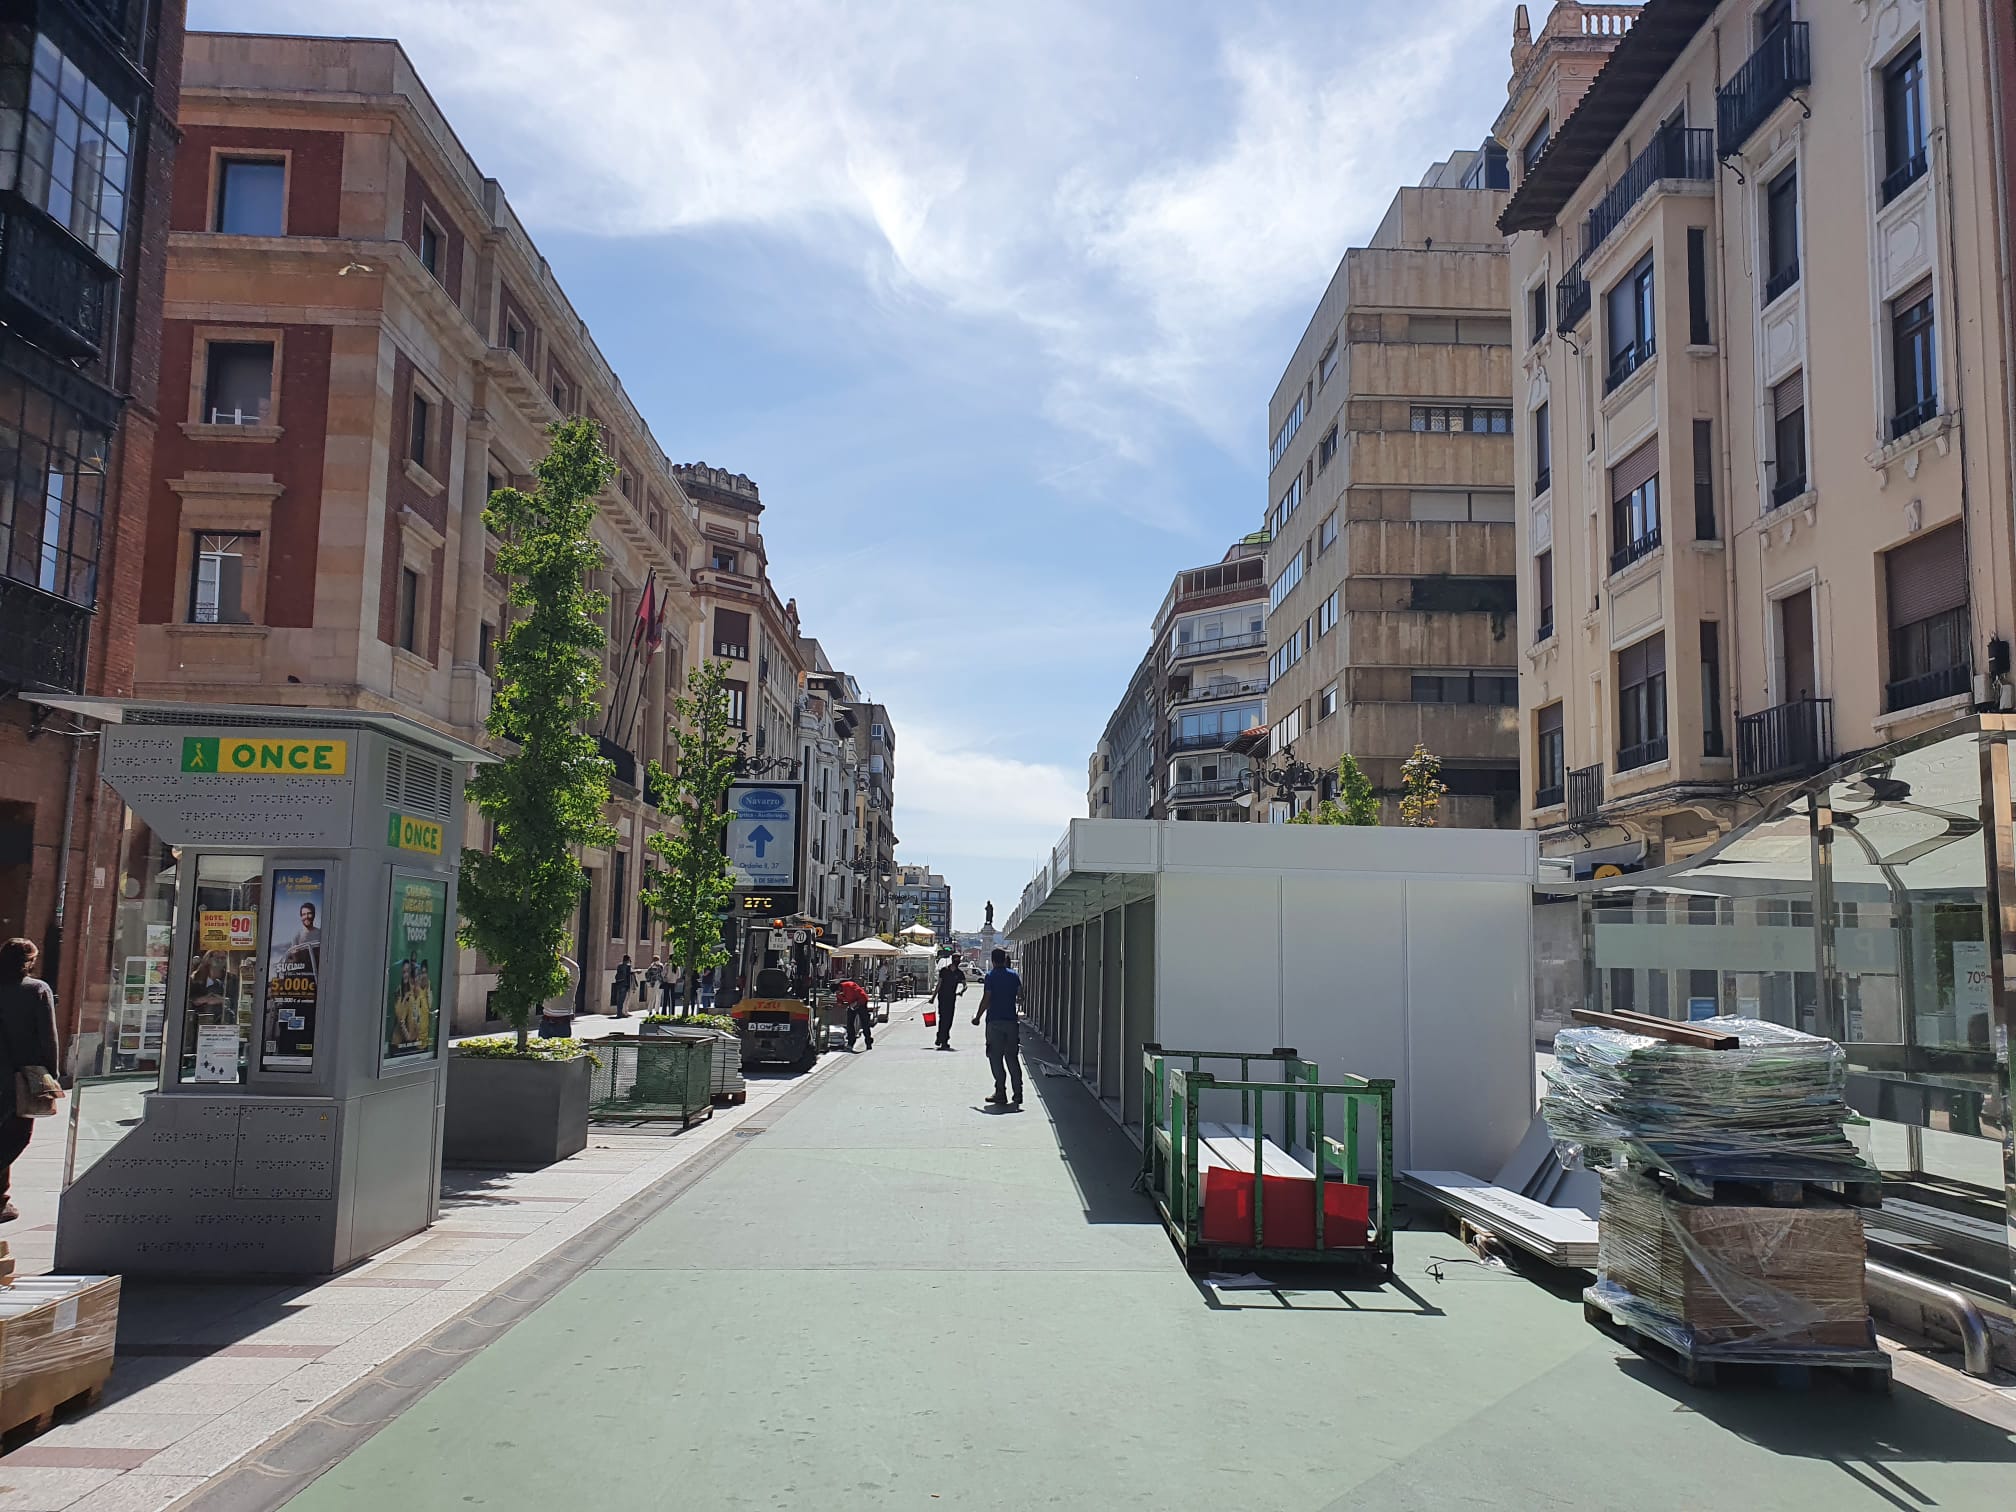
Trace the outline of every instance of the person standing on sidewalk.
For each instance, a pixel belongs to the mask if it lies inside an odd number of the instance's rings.
[[[541,1005],[538,1028],[539,1038],[573,1038],[572,1027],[576,1004],[575,999],[580,968],[572,958],[562,955],[558,961],[567,977],[567,984],[560,996]]]
[[[986,1049],[994,1080],[994,1091],[987,1103],[999,1107],[1021,1107],[1023,1099],[1022,1069],[1019,1056],[1019,975],[1010,968],[1007,951],[996,948],[991,955],[992,967],[983,980],[981,1003],[972,1023],[977,1025],[986,1020]],[[1012,1103],[1007,1094],[1007,1083],[1012,1079],[1013,1091]]]
[[[846,1028],[847,1044],[850,1054],[854,1050],[857,1031],[866,1038],[867,1049],[873,1049],[872,1028],[874,1017],[868,993],[856,982],[844,981],[836,991],[836,1001],[846,1010]]]
[[[658,997],[664,974],[664,965],[656,954],[643,971],[639,991],[640,1012],[646,1014],[655,1011],[654,999]]]
[[[633,987],[636,975],[631,956],[625,952],[616,970],[611,989],[611,1006],[614,1011],[613,1016],[620,1019],[627,1017],[627,1002]]]
[[[11,1199],[11,1167],[30,1143],[34,1125],[25,1108],[17,1105],[19,1072],[38,1069],[45,1078],[54,1079],[59,1065],[55,1005],[50,985],[33,974],[39,963],[39,948],[27,938],[13,938],[0,945],[0,1110],[0,1222],[14,1221],[20,1213]],[[53,1097],[64,1095],[59,1086]]]
[[[937,1025],[936,1048],[940,1050],[952,1050],[950,1034],[957,1001],[966,981],[956,957],[949,957],[939,973],[936,986],[937,1006]]]

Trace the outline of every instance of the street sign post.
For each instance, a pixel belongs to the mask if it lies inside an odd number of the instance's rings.
[[[729,820],[726,837],[727,856],[737,889],[771,892],[795,892],[799,884],[799,857],[802,849],[803,785],[796,783],[743,782],[730,785],[728,796]]]

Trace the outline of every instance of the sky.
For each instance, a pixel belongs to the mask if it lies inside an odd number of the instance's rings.
[[[569,0],[191,0],[190,27],[399,38],[470,155],[498,180],[668,456],[746,472],[760,485],[773,580],[829,655],[892,713],[899,857],[935,866],[952,884],[956,928],[975,929],[990,898],[1003,922],[1070,818],[1084,814],[1088,757],[1141,654],[1173,573],[1217,559],[1265,514],[1266,403],[1343,251],[1368,239],[1395,190],[1486,135],[1506,96],[1512,0],[1012,0]]]

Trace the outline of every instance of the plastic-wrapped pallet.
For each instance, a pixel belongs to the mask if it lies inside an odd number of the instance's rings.
[[[18,1281],[0,1292],[0,1431],[39,1420],[67,1401],[99,1390],[110,1373],[116,1336],[121,1284],[117,1276],[41,1276]]]
[[[1873,1182],[1881,1179],[1844,1135],[1846,1058],[1836,1042],[1760,1020],[1724,1016],[1689,1026],[1737,1037],[1735,1048],[1711,1050],[1589,1025],[1560,1031],[1541,1111],[1564,1159],[1597,1168],[1630,1166],[1663,1171],[1700,1195],[1713,1195],[1715,1181]]]
[[[1859,1211],[1836,1203],[1778,1206],[1693,1202],[1669,1196],[1650,1180],[1629,1171],[1603,1173],[1598,1279],[1587,1295],[1618,1319],[1692,1357],[1742,1356],[1760,1349],[1867,1349],[1874,1346],[1864,1284],[1864,1239]]]

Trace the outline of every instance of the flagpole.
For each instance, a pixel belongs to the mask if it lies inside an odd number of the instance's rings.
[[[610,738],[616,715],[627,700],[627,686],[634,655],[643,638],[645,620],[643,612],[649,601],[656,571],[655,567],[649,571],[639,602],[639,613],[621,663],[616,683],[614,700],[605,704],[605,717],[602,733],[604,738]]]

